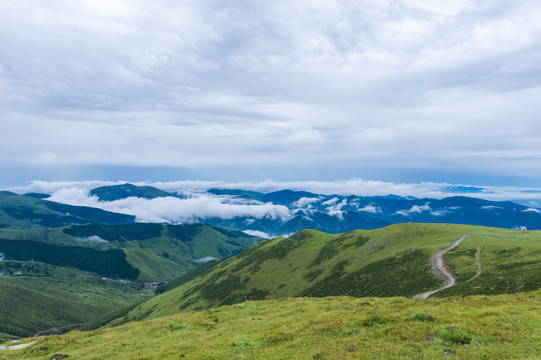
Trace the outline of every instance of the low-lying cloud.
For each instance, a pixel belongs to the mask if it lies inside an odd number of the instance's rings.
[[[319,202],[322,198],[320,197],[315,197],[309,198],[311,197],[302,197],[297,201],[292,203],[292,206],[298,208],[302,208],[307,207],[309,208],[311,204]]]
[[[83,237],[85,238],[80,237],[76,237],[75,240],[75,241],[80,242],[101,243],[108,243],[108,241],[101,238],[101,237],[94,235],[95,236]]]
[[[213,260],[217,260],[217,258],[210,256],[206,256],[208,257],[204,257],[199,259],[194,260],[195,262],[200,263],[205,263]]]
[[[397,214],[405,216],[409,216],[409,215],[417,213],[418,214],[422,213],[424,211],[430,211],[432,210],[428,204],[429,203],[426,204],[421,206],[415,205],[410,208],[411,209],[405,210],[400,210],[395,213]]]
[[[361,211],[375,214],[378,213],[382,212],[381,208],[377,207],[372,204],[368,204],[370,205],[367,205],[362,208],[359,208],[356,210]]]
[[[256,230],[244,230],[241,232],[243,232],[249,235],[258,237],[263,238],[270,239],[274,237],[265,232]]]
[[[259,203],[255,204],[250,201],[246,203],[239,199],[225,196],[216,196],[209,194],[198,194],[194,198],[182,199],[174,197],[163,197],[151,199],[132,197],[109,202],[99,201],[97,197],[89,195],[86,189],[72,187],[56,191],[48,200],[74,205],[96,207],[109,211],[131,215],[135,215],[138,222],[168,223],[182,223],[215,218],[226,219],[231,219],[239,217],[246,217],[258,219],[267,218],[284,221],[289,220],[292,216],[288,208],[281,205]]]

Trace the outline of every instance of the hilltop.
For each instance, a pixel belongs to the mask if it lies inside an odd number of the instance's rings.
[[[259,300],[286,297],[319,297],[330,296],[381,297],[404,296],[411,297],[422,292],[438,288],[443,280],[432,273],[431,256],[465,234],[481,234],[468,237],[460,246],[448,253],[447,258],[459,278],[457,286],[441,291],[433,296],[512,293],[539,289],[541,282],[541,234],[537,232],[525,233],[515,230],[459,225],[425,224],[399,224],[376,230],[359,230],[343,234],[327,234],[307,229],[288,238],[280,238],[261,242],[232,258],[228,258],[196,277],[141,304],[110,324],[120,324],[131,321],[170,315],[187,310],[200,310],[252,300]],[[478,263],[482,266],[480,274]]]

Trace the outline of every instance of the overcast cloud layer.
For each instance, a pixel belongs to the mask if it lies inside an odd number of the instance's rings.
[[[27,1],[0,1],[0,170],[4,187],[16,181],[39,179],[47,172],[49,179],[69,179],[86,167],[170,167],[184,169],[195,177],[231,177],[231,173],[208,171],[217,167],[258,177],[279,180],[303,177],[301,169],[322,181],[353,177],[390,179],[400,184],[402,174],[418,174],[415,182],[434,181],[434,174],[465,173],[463,182],[476,177],[495,184],[500,177],[512,185],[525,178],[531,186],[541,180],[541,124],[541,3],[537,1],[462,1],[442,2],[422,0],[372,1],[137,1]],[[126,176],[105,174],[105,178],[115,180]],[[150,178],[138,174],[133,176],[142,180]]]

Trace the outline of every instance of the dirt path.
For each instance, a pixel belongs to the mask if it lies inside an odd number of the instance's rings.
[[[442,277],[444,281],[444,285],[438,289],[418,294],[413,297],[415,298],[427,298],[431,295],[437,292],[455,285],[457,280],[456,281],[456,276],[451,268],[446,264],[444,256],[447,252],[453,249],[458,246],[461,242],[472,234],[468,234],[461,237],[454,242],[452,244],[436,253],[431,259],[433,264],[433,270],[438,276]]]
[[[482,265],[480,259],[480,257],[482,249],[482,245],[479,245],[479,246],[475,254],[475,261],[477,268],[477,272],[471,279],[467,280],[467,282],[472,281],[482,274]]]

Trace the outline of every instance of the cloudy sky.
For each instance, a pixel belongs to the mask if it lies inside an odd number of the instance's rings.
[[[447,2],[423,0],[289,1],[192,1],[92,0],[43,2],[38,0],[0,1],[0,188],[16,186],[31,180],[62,181],[79,180],[173,181],[178,180],[243,181],[330,181],[356,179],[401,183],[435,182],[461,184],[541,187],[541,5],[540,1],[460,0]]]

